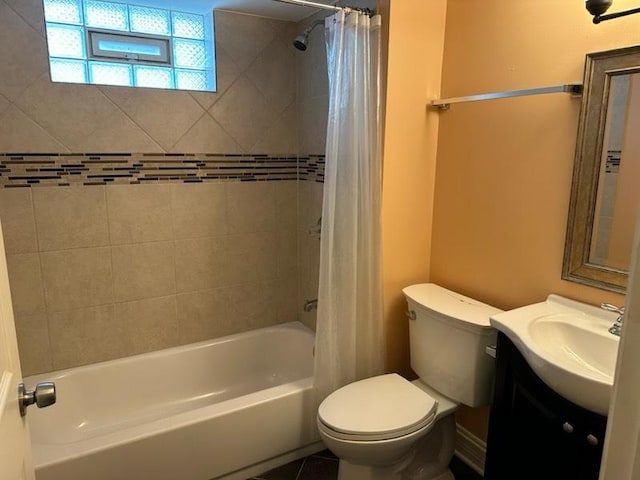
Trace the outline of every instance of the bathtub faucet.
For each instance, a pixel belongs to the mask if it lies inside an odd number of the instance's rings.
[[[312,299],[314,300],[307,300],[304,305],[304,311],[306,312],[310,312],[313,310],[317,309],[318,300],[316,299]]]

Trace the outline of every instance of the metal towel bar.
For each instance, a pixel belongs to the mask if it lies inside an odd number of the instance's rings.
[[[524,96],[553,93],[570,93],[574,95],[582,95],[583,84],[565,84],[555,86],[527,89],[507,91],[473,95],[444,99],[433,100],[430,105],[441,110],[448,110],[451,104],[457,103],[477,101]]]

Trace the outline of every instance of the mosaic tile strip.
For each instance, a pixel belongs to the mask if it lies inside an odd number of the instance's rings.
[[[196,183],[215,181],[276,181],[295,180],[322,181],[324,172],[324,156],[317,155],[304,157],[291,156],[223,154],[109,154],[18,154],[0,154],[0,187],[11,187],[128,184],[179,182]],[[298,162],[304,166],[302,179],[299,175]]]
[[[307,156],[299,156],[299,165],[298,178],[303,181],[312,181],[322,183],[324,182],[325,160],[325,155],[311,155]]]

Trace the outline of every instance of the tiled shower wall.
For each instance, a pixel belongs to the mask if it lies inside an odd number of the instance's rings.
[[[218,11],[215,18],[216,34],[217,93],[192,92],[51,83],[48,77],[46,42],[44,37],[41,0],[0,0],[0,148],[0,152],[79,152],[278,153],[297,153],[295,53],[290,41],[295,24]]]
[[[203,183],[190,183],[193,166],[164,176],[145,170],[145,154],[131,155],[127,164],[129,176],[121,177],[107,165],[95,166],[109,152],[188,153],[237,154],[225,162],[253,161],[255,174],[261,162],[323,152],[324,148],[324,124],[305,138],[320,138],[298,150],[298,126],[305,131],[314,115],[297,107],[296,75],[301,57],[290,45],[299,25],[226,12],[216,12],[217,94],[57,84],[49,83],[40,0],[0,0],[0,152],[49,153],[53,165],[74,164],[51,179],[33,179],[51,175],[46,162],[27,166],[29,155],[4,156],[5,163],[22,158],[22,163],[0,171],[3,184],[31,182],[31,188],[1,188],[0,213],[4,229],[19,344],[25,375],[120,357],[268,325],[302,318],[298,291],[312,265],[299,270],[298,232],[311,239],[307,231],[317,220],[317,197],[306,195],[306,184],[322,189],[316,166],[322,160],[300,156],[300,176],[281,176],[269,166],[272,182],[250,181],[262,176],[205,178],[212,155],[200,154],[188,158],[166,157],[170,163],[196,161],[202,164],[195,176]],[[9,176],[19,170],[28,179],[8,180]],[[99,168],[104,176],[87,178]],[[78,152],[98,152],[93,154],[69,155]],[[319,261],[304,257],[309,265]]]
[[[301,152],[324,152],[326,139],[326,125],[328,114],[328,82],[324,35],[322,31],[324,27],[320,25],[314,29],[309,38],[308,49],[303,53],[297,55],[297,95],[299,126],[299,144]],[[322,213],[323,183],[316,181],[300,181],[299,185],[298,236],[299,264],[298,276],[299,280],[299,305],[304,305],[308,300],[317,299],[320,249],[319,221]],[[317,310],[308,312],[300,310],[299,319],[309,326],[315,328]],[[303,31],[313,20],[326,16],[327,12],[322,12],[298,25],[299,31]]]
[[[288,182],[223,182],[196,184],[172,183],[78,187],[43,187],[0,190],[0,201],[13,301],[22,363],[25,374],[59,369],[183,344],[296,319],[296,181]]]

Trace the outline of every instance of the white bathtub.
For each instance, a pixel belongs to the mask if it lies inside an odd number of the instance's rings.
[[[33,405],[28,412],[37,480],[127,480],[132,479],[177,480],[206,480],[216,478],[242,479],[323,448],[316,431],[312,383],[314,333],[296,321],[285,324],[180,347],[26,378],[25,383],[29,388],[39,381],[50,380],[56,382],[58,401],[53,406],[40,410]]]

